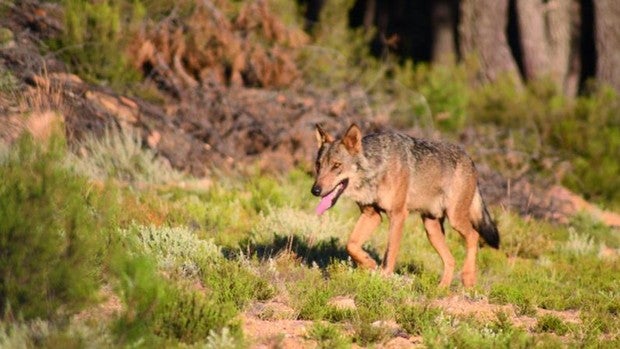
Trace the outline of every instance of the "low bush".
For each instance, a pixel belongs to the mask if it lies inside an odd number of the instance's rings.
[[[589,199],[597,200],[615,207],[620,203],[620,189],[612,178],[619,171],[617,155],[620,150],[620,113],[617,112],[620,107],[620,96],[610,88],[600,87],[593,88],[590,93],[580,96],[575,99],[569,99],[558,93],[548,81],[536,81],[521,91],[508,81],[501,81],[491,84],[485,85],[472,93],[468,108],[468,118],[470,122],[495,124],[501,129],[511,129],[510,135],[516,150],[530,154],[535,167],[540,170],[544,170],[543,160],[557,158],[571,162],[572,169],[563,174],[560,179],[571,188],[583,194]]]
[[[167,161],[161,158],[152,150],[143,147],[142,140],[139,131],[127,128],[118,129],[109,127],[100,138],[90,133],[76,148],[85,153],[80,155],[71,154],[67,157],[69,165],[79,173],[85,176],[101,180],[112,178],[133,183],[153,183],[157,184],[168,183],[182,179],[184,175],[173,169]]]
[[[122,234],[127,243],[134,246],[137,254],[144,254],[154,259],[157,269],[163,271],[172,279],[185,279],[200,282],[206,295],[212,300],[225,307],[232,305],[234,309],[241,309],[252,300],[265,300],[273,297],[274,289],[270,284],[256,275],[244,259],[226,259],[219,248],[212,241],[202,240],[186,228],[179,227],[175,228],[134,226],[130,229],[123,231]],[[231,279],[230,275],[236,276]]]
[[[406,332],[411,335],[421,335],[425,330],[434,326],[434,321],[441,313],[440,309],[432,307],[428,305],[420,305],[415,304],[401,307],[397,313],[397,321]]]
[[[252,300],[267,300],[273,297],[275,292],[274,288],[268,282],[256,275],[243,265],[242,261],[228,260],[223,260],[218,263],[201,265],[201,280],[209,297],[216,300],[221,304],[233,304],[237,309],[241,309]],[[236,275],[232,279],[230,275]]]
[[[105,240],[110,218],[106,213],[107,203],[102,202],[102,198],[90,190],[85,180],[69,172],[62,165],[65,148],[63,138],[55,137],[46,145],[38,145],[28,136],[23,136],[0,164],[0,252],[0,313],[9,313],[25,319],[40,318],[47,319],[61,313],[65,315],[71,314],[93,299],[101,274],[101,256],[105,251]]]
[[[135,345],[139,343],[146,346],[159,345],[175,340],[190,344],[203,341],[214,333],[218,333],[227,328],[235,338],[240,338],[240,325],[236,320],[237,310],[232,302],[221,302],[217,299],[208,296],[199,291],[184,287],[182,283],[176,283],[161,276],[158,272],[154,258],[147,255],[138,255],[131,257],[116,257],[114,264],[114,273],[118,279],[117,291],[124,305],[124,310],[114,325],[117,342],[124,345]]]
[[[86,324],[73,322],[68,325],[63,324],[59,325],[51,321],[46,321],[39,319],[29,321],[19,322],[4,321],[0,322],[0,347],[5,348],[78,348],[89,347],[96,348],[113,347],[114,344],[113,337],[106,326],[90,326]]]
[[[134,226],[129,229],[124,231],[122,235],[135,237],[139,246],[140,251],[154,257],[160,270],[179,275],[189,277],[197,276],[201,272],[200,268],[208,263],[215,263],[223,258],[220,248],[211,241],[199,239],[189,228],[183,227],[174,227]]]
[[[107,0],[94,2],[82,0],[61,0],[64,10],[64,29],[60,37],[50,40],[49,46],[52,51],[69,64],[72,70],[81,77],[92,82],[97,82],[117,88],[123,88],[140,80],[140,73],[131,67],[128,56],[123,52],[129,38],[128,32],[134,31],[144,13],[144,9],[139,1],[121,1]]]
[[[241,334],[241,324],[236,319],[237,311],[231,303],[220,303],[215,299],[211,298],[198,291],[176,289],[168,300],[161,305],[161,309],[154,315],[153,332],[157,335],[166,338],[175,338],[184,343],[191,344],[204,340],[214,333],[220,333],[226,329],[234,338],[239,338]]]
[[[332,349],[330,348],[338,349],[351,348],[351,341],[345,336],[339,328],[332,324],[320,322],[315,322],[308,331],[307,337],[318,342],[318,348],[325,349]]]

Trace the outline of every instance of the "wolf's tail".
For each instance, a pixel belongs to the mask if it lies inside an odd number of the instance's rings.
[[[491,218],[486,206],[478,189],[475,194],[470,209],[471,221],[476,231],[481,235],[488,245],[494,248],[499,248],[500,240],[499,233],[496,224]]]

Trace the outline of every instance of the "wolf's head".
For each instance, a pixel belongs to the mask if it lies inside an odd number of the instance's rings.
[[[357,125],[352,124],[341,138],[336,140],[317,124],[316,127],[316,134],[318,150],[315,166],[316,174],[315,181],[311,191],[313,195],[321,197],[321,201],[316,209],[317,214],[321,214],[334,205],[342,193],[346,190],[350,180],[357,177],[359,158],[363,157],[362,146],[362,134],[360,129]]]

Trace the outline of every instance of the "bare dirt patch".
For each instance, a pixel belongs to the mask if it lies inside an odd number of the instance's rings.
[[[501,305],[489,303],[487,299],[474,300],[470,298],[462,296],[451,296],[438,299],[432,301],[431,304],[444,310],[446,313],[457,316],[473,316],[477,319],[483,322],[487,321],[489,322],[497,319],[497,314],[502,312],[508,316],[513,325],[532,331],[537,323],[536,317],[523,315],[519,315],[514,305],[510,304]],[[580,323],[580,313],[575,310],[560,311],[541,309],[536,310],[538,316],[547,315],[553,315],[565,322],[574,323]]]
[[[312,325],[313,321],[295,320],[263,320],[251,315],[246,314],[242,315],[243,329],[251,348],[274,348],[278,347],[287,348],[314,348],[318,345],[313,341],[306,338],[307,331]]]

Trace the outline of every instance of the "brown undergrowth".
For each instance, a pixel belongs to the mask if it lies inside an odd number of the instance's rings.
[[[264,0],[244,2],[236,14],[231,16],[234,12],[233,5],[225,1],[214,1],[204,0],[197,3],[187,18],[181,18],[178,12],[173,12],[162,20],[157,22],[147,20],[132,42],[129,49],[135,67],[142,70],[146,76],[164,81],[175,93],[189,87],[212,84],[225,84],[235,86],[281,87],[290,85],[301,75],[295,63],[296,49],[308,42],[307,36],[301,29],[288,27],[270,10],[268,2]]]

